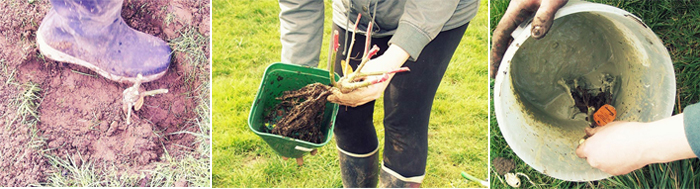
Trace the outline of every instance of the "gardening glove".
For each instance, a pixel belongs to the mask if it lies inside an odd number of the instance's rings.
[[[377,99],[383,94],[394,74],[389,74],[388,79],[383,82],[377,83],[369,86],[356,89],[348,93],[343,93],[337,90],[334,90],[332,95],[327,98],[328,101],[342,105],[354,107],[360,106]],[[368,61],[361,71],[362,73],[377,72],[384,72],[396,69],[402,66],[409,57],[408,53],[400,47],[395,45],[391,45],[384,54]],[[364,81],[371,81],[376,80],[382,77],[382,75],[370,76],[359,78]]]
[[[301,158],[295,158],[297,162],[298,167],[299,166],[302,166],[303,164],[303,157],[299,157]],[[315,149],[311,151],[310,154],[312,155],[316,155],[317,153],[317,149]],[[287,157],[283,157],[285,156],[282,157],[283,159],[284,160],[290,159]]]
[[[532,22],[532,37],[539,39],[545,36],[553,22],[555,13],[564,5],[566,4],[568,0],[512,0],[509,5],[506,11],[493,33],[493,39],[490,72],[490,77],[495,78],[504,53],[512,40],[511,34],[522,22],[531,17],[536,12]]]
[[[585,158],[590,165],[612,175],[623,175],[652,163],[663,163],[683,159],[696,157],[691,148],[686,137],[682,114],[650,123],[628,122],[613,122],[603,126],[592,128],[586,128],[586,134],[590,136],[576,149],[576,153],[580,158]]]

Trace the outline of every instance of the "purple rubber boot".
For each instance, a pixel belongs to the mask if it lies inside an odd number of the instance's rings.
[[[123,0],[50,0],[53,7],[42,21],[37,33],[37,41],[40,52],[50,59],[80,65],[88,68],[111,80],[122,83],[135,83],[138,74],[143,74],[142,82],[148,82],[163,77],[170,63],[171,50],[166,42],[156,37],[135,30],[127,25],[121,16],[121,11]]]

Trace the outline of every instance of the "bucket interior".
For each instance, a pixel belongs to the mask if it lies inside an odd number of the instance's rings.
[[[253,128],[260,132],[269,132],[273,126],[273,124],[281,119],[281,116],[271,117],[266,119],[266,115],[270,115],[276,105],[282,101],[275,98],[282,96],[284,91],[293,90],[297,90],[311,83],[327,81],[329,76],[322,76],[290,70],[271,70],[265,80],[263,85],[260,89],[261,95],[257,105],[263,105],[258,109],[262,111],[256,117]],[[324,118],[321,124],[321,130],[324,136],[321,141],[324,141],[329,135],[330,129],[329,125],[333,111],[333,103],[327,102],[323,113]]]
[[[636,21],[636,17],[604,12],[587,11],[570,14],[557,18],[549,32],[544,38],[537,40],[530,37],[517,46],[517,50],[510,60],[508,69],[496,97],[497,115],[501,131],[514,152],[526,162],[541,172],[559,179],[577,181],[597,180],[610,176],[605,173],[589,166],[584,160],[576,156],[575,151],[579,141],[585,135],[584,128],[589,126],[588,116],[575,106],[574,96],[569,92],[576,86],[592,89],[607,87],[612,97],[610,103],[617,111],[617,120],[647,122],[670,116],[675,92],[675,78],[669,55],[662,43],[643,23]]]

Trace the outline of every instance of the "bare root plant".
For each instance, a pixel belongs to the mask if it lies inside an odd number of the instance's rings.
[[[168,89],[158,89],[149,91],[141,92],[140,90],[140,86],[142,82],[143,78],[141,74],[138,74],[136,82],[132,86],[128,88],[123,91],[123,95],[122,104],[123,104],[122,109],[127,115],[126,122],[127,120],[127,124],[130,124],[130,118],[133,110],[140,110],[144,103],[144,98],[147,96],[153,96],[157,94],[163,94],[168,92]]]
[[[335,59],[339,44],[338,38],[340,33],[335,29],[332,33],[329,47],[328,66],[331,86],[318,83],[310,84],[296,91],[285,91],[283,96],[276,98],[283,101],[271,113],[272,115],[285,110],[284,107],[292,107],[276,124],[272,130],[271,133],[316,143],[320,143],[323,135],[320,128],[323,117],[323,111],[327,102],[327,97],[331,95],[335,92],[339,92],[344,94],[352,92],[357,89],[370,86],[388,80],[390,74],[401,72],[410,71],[407,67],[404,67],[393,70],[378,72],[360,72],[365,65],[380,49],[375,45],[370,48],[373,22],[370,21],[367,28],[364,52],[360,63],[355,72],[348,64],[354,43],[361,16],[361,13],[357,18],[352,33],[352,37],[346,59],[341,61],[342,70],[344,76],[336,81],[335,78]],[[383,76],[373,80],[366,80],[367,76],[378,76]]]

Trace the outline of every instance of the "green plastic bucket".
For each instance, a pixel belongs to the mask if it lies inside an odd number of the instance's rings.
[[[265,132],[267,129],[264,117],[281,101],[276,98],[281,96],[284,91],[293,90],[297,90],[309,84],[317,82],[329,85],[329,74],[327,70],[283,63],[274,63],[267,67],[264,73],[263,78],[250,112],[248,120],[249,128],[266,142],[281,156],[293,158],[298,158],[311,151],[316,148],[322,147],[330,141],[339,105],[328,102],[325,107],[323,119],[321,123],[321,130],[323,134],[322,143],[314,143],[282,136]],[[336,79],[340,77],[335,75]]]

